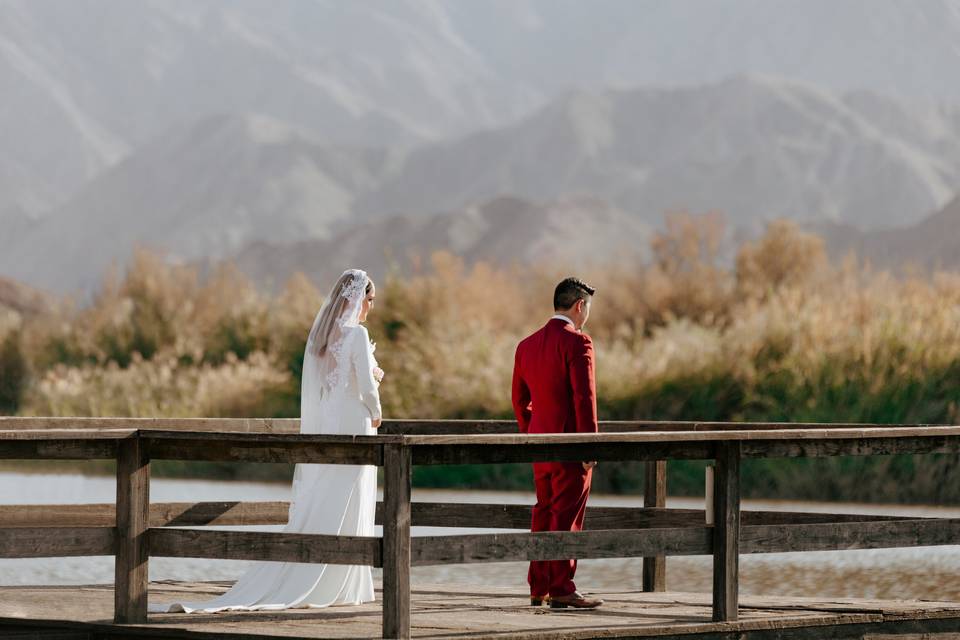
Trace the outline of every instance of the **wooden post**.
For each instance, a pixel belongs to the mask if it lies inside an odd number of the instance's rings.
[[[715,478],[714,505],[713,555],[714,559],[713,576],[713,621],[736,621],[738,616],[739,539],[740,523],[740,441],[730,441],[717,443]]]
[[[715,469],[711,464],[705,468],[705,524],[709,526],[714,524],[714,481]]]
[[[149,524],[149,497],[150,461],[145,442],[136,434],[120,441],[117,462],[117,488],[116,511],[117,544],[115,562],[115,609],[114,622],[119,623],[145,623],[147,618],[148,561],[147,532]]]
[[[384,449],[384,501],[383,534],[383,638],[409,639],[411,632],[410,570],[411,564],[411,476],[412,472],[411,449],[401,444],[385,444]]]
[[[645,462],[644,508],[666,508],[666,460]],[[644,557],[642,563],[642,590],[646,592],[653,591],[662,592],[666,590],[666,556],[656,556],[654,557]]]

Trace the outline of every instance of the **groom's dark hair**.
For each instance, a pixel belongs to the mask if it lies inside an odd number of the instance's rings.
[[[554,293],[554,310],[565,310],[570,309],[579,299],[588,300],[595,294],[595,289],[578,278],[568,277],[560,282],[556,287]]]

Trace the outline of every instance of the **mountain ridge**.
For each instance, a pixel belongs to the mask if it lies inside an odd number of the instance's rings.
[[[648,225],[596,198],[580,196],[539,203],[503,195],[461,211],[451,211],[425,216],[394,216],[376,219],[342,231],[325,240],[304,240],[285,245],[258,242],[250,245],[229,259],[262,288],[279,289],[294,273],[302,272],[315,282],[327,282],[339,275],[345,265],[360,264],[376,279],[382,279],[391,268],[402,274],[415,271],[436,252],[451,252],[468,266],[483,262],[503,267],[554,263],[560,256],[569,267],[590,266],[620,257],[638,260],[646,254],[651,231]]]
[[[220,112],[258,113],[314,131],[327,144],[403,147],[503,126],[538,109],[571,88],[591,91],[638,86],[697,86],[748,71],[791,77],[836,91],[865,90],[914,99],[960,100],[960,49],[960,0],[850,0],[839,5],[833,0],[733,0],[723,3],[646,0],[493,0],[479,4],[422,0],[376,0],[360,3],[298,0],[211,2],[189,0],[131,3],[126,0],[100,0],[94,9],[84,3],[5,0],[0,15],[0,92],[7,108],[0,113],[0,135],[7,143],[0,152],[0,222],[41,217],[142,144],[179,124]]]
[[[179,126],[144,145],[16,239],[0,256],[0,272],[33,285],[60,291],[94,287],[106,265],[125,262],[136,243],[154,247],[186,261],[224,258],[259,240],[274,244],[326,239],[349,228],[394,216],[430,216],[443,211],[463,211],[503,195],[540,203],[584,196],[607,202],[647,226],[659,225],[665,211],[723,211],[731,226],[757,233],[767,221],[783,217],[802,222],[831,220],[856,226],[904,226],[941,206],[960,189],[960,107],[934,107],[860,93],[853,100],[803,83],[763,76],[741,76],[700,88],[573,92],[512,125],[410,150],[333,145],[308,129],[257,114],[211,116]]]
[[[944,269],[953,270],[960,268],[960,194],[945,206],[914,225],[904,227],[864,232],[844,225],[814,225],[812,230],[824,237],[827,250],[834,260],[839,260],[850,254],[878,268],[903,272],[918,268],[928,272]]]

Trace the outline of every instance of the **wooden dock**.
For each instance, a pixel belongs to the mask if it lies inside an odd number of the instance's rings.
[[[598,594],[607,601],[601,609],[588,612],[529,607],[526,594],[518,589],[449,585],[417,585],[412,589],[411,634],[414,638],[477,640],[544,640],[608,638],[646,638],[699,640],[708,638],[771,639],[925,638],[960,638],[960,603],[854,600],[740,596],[740,618],[735,622],[712,622],[712,595],[668,592],[614,592]],[[243,638],[332,639],[381,637],[381,602],[358,606],[266,612],[203,614],[150,614],[148,624],[120,625],[113,624],[113,585],[74,587],[0,587],[0,637],[84,640],[107,638]],[[222,593],[230,583],[163,583],[150,584],[150,602],[167,602],[179,599],[202,600]]]
[[[740,468],[742,459],[960,453],[960,425],[904,425],[645,422],[603,422],[597,434],[516,434],[512,423],[500,421],[390,421],[374,436],[300,435],[296,420],[220,419],[0,418],[0,459],[113,459],[117,465],[116,503],[75,505],[0,505],[0,558],[114,556],[115,584],[102,588],[6,588],[0,594],[1,614],[16,618],[0,636],[18,639],[298,637],[411,637],[518,638],[684,637],[747,638],[960,638],[960,603],[879,602],[740,597],[739,558],[742,554],[949,545],[960,544],[960,519],[745,511],[740,506]],[[152,459],[374,465],[383,467],[383,501],[376,509],[383,536],[345,536],[210,529],[209,525],[284,524],[288,504],[247,502],[151,503],[149,490]],[[317,611],[189,617],[147,615],[147,598],[175,599],[177,590],[210,590],[212,585],[148,585],[150,557],[180,557],[368,565],[384,569],[379,603],[365,607]],[[411,484],[413,466],[578,460],[633,460],[647,463],[643,508],[588,507],[584,531],[529,533],[530,505],[412,503]],[[643,557],[642,593],[604,594],[611,602],[599,612],[553,612],[524,606],[525,594],[473,588],[411,586],[412,566],[540,560]],[[669,460],[713,460],[711,499],[705,510],[666,509],[665,466]],[[713,592],[703,595],[669,594],[664,577],[668,556],[713,555]],[[512,529],[516,532],[412,537],[411,526]]]

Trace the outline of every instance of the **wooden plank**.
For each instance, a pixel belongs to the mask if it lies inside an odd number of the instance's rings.
[[[391,435],[458,435],[499,434],[503,435],[514,434],[518,432],[517,422],[510,420],[385,420],[378,430],[378,434]]]
[[[251,438],[240,438],[248,434],[209,434],[216,439],[171,437],[165,436],[158,438],[152,433],[147,433],[143,436],[151,441],[151,454],[158,459],[282,463],[307,463],[369,465],[382,465],[382,444],[375,442],[350,442],[348,436],[336,441],[320,439],[316,436],[289,436],[255,435]]]
[[[666,509],[666,460],[661,460],[645,462],[644,509]],[[642,561],[642,589],[647,592],[654,591],[666,592],[666,559],[663,555],[644,557]]]
[[[715,470],[713,465],[708,465],[705,469],[705,487],[704,491],[705,513],[705,523],[711,527],[715,524],[714,501],[714,488],[715,484],[714,473]]]
[[[905,430],[893,436],[872,436],[868,438],[842,438],[817,440],[803,439],[784,439],[780,441],[767,440],[759,441],[743,441],[742,446],[742,456],[748,458],[826,457],[913,454],[943,454],[960,453],[960,440],[955,435],[909,434]]]
[[[114,554],[116,542],[116,528],[111,527],[28,527],[0,528],[0,557],[7,558],[74,557],[79,556],[105,556]]]
[[[795,429],[817,430],[834,429],[864,429],[885,428],[889,429],[958,426],[941,424],[889,424],[865,423],[752,422],[681,421],[680,421],[599,421],[600,432],[664,431],[693,431],[697,432],[750,430],[751,431],[781,431]]]
[[[283,501],[245,502],[226,501],[222,502],[177,503],[160,503],[151,505],[150,514],[150,527],[213,525],[221,526],[264,525],[273,525],[286,524],[288,520],[289,502]]]
[[[124,428],[109,428],[85,430],[79,429],[29,430],[0,430],[0,441],[22,440],[41,441],[64,440],[120,440],[125,439],[137,433],[136,429]]]
[[[539,441],[478,443],[476,438],[501,438],[507,436],[437,436],[447,439],[459,437],[465,441],[458,445],[450,443],[432,445],[414,444],[414,465],[509,463],[544,461],[575,461],[586,456],[600,461],[623,460],[649,461],[663,459],[708,459],[713,456],[714,442],[735,440],[718,440],[711,437],[718,434],[688,434],[670,433],[650,441],[640,437],[654,434],[600,434],[604,436],[625,440],[601,440],[576,443],[545,439]],[[888,455],[897,454],[960,453],[960,434],[947,436],[923,435],[899,435],[895,437],[875,437],[852,439],[759,440],[742,442],[743,457],[758,458],[781,457],[807,457]],[[688,439],[670,440],[680,435],[703,436],[701,441]]]
[[[412,526],[492,528],[529,530],[532,506],[519,504],[443,503],[412,502]],[[680,509],[653,509],[588,506],[584,526],[585,530],[624,529],[660,527],[701,526],[703,522],[703,511]],[[377,523],[382,524],[382,505],[378,504]]]
[[[714,504],[715,524],[713,530],[713,621],[718,622],[736,621],[738,617],[740,507],[740,442],[723,442],[717,444],[715,475]]]
[[[149,527],[213,525],[224,526],[286,524],[288,515],[289,503],[284,501],[264,502],[245,502],[224,501],[220,502],[178,503],[154,503],[150,505]],[[9,527],[76,526],[91,526],[114,527],[116,522],[116,512],[115,503],[103,504],[19,505],[0,505],[0,522]]]
[[[412,461],[411,450],[403,445],[389,444],[384,446],[384,492],[382,553],[383,559],[383,587],[382,634],[384,638],[409,638],[411,633],[410,571],[412,554],[411,533],[411,495]]]
[[[116,429],[197,431],[294,434],[299,433],[299,419],[249,418],[141,418],[119,417],[0,417],[0,430],[44,430],[77,429],[89,430],[102,429]]]
[[[209,445],[197,437],[182,439],[168,437],[152,445],[156,457],[166,459],[277,462],[322,462],[352,464],[381,464],[377,445],[358,442],[314,443],[293,440],[285,443],[281,438],[298,438],[302,436],[266,434],[281,439],[261,442],[233,440],[229,438],[248,434],[209,434],[218,438]],[[744,441],[742,448],[744,457],[817,457],[847,455],[888,455],[904,453],[960,453],[960,436],[902,436],[882,438],[818,440]],[[505,447],[501,444],[427,445],[417,445],[414,452],[414,464],[453,464],[527,462],[538,460],[581,459],[584,455],[583,445],[541,440],[544,444]],[[92,438],[26,439],[30,434],[19,433],[16,439],[0,440],[0,459],[110,459],[116,456],[116,434],[104,434],[103,440]],[[660,439],[624,446],[620,444],[599,443],[589,446],[590,456],[600,460],[708,459],[712,454],[711,440],[696,441],[684,440],[673,442]],[[653,434],[601,434],[634,438]],[[473,441],[474,436],[459,436]],[[153,440],[153,433],[143,436]]]
[[[71,429],[126,428],[141,430],[196,431],[254,433],[298,434],[300,430],[299,418],[278,419],[272,418],[138,418],[116,417],[34,417],[0,416],[0,430],[48,430]],[[665,431],[783,430],[788,429],[843,429],[919,427],[944,425],[882,425],[867,423],[806,423],[679,421],[599,421],[600,432]],[[393,419],[385,421],[379,432],[387,435],[466,434],[517,434],[517,423],[512,420],[447,420]]]
[[[418,536],[413,539],[413,566],[539,560],[640,557],[662,555],[694,555],[711,553],[711,528],[702,526],[671,529],[597,530],[591,531],[488,534],[445,536]]]
[[[380,455],[376,446],[358,442],[321,444],[300,441],[282,442],[231,441],[229,437],[249,434],[209,434],[219,438],[209,446],[197,438],[181,439],[168,438],[155,444],[156,457],[168,459],[273,462],[320,462],[354,464],[380,464]],[[895,436],[846,439],[758,440],[743,442],[743,457],[804,457],[886,455],[909,453],[960,453],[960,436],[910,435],[905,433]],[[586,443],[575,444],[552,440],[532,441],[522,445],[496,442],[477,444],[474,436],[457,436],[466,439],[461,445],[417,445],[414,452],[414,464],[458,464],[545,461],[583,458]],[[606,441],[591,443],[588,448],[590,457],[602,460],[706,459],[710,457],[715,434],[671,433],[656,439],[620,444]],[[110,459],[116,456],[115,436],[102,440],[90,438],[26,439],[32,435],[21,433],[14,439],[0,440],[0,459]],[[654,434],[600,434],[633,440]],[[671,441],[663,439],[684,436],[683,440]],[[698,436],[703,440],[690,440],[685,436]],[[298,438],[292,435],[280,438]],[[152,438],[152,432],[144,436]]]
[[[200,558],[277,561],[304,563],[353,564],[380,566],[379,538],[371,537],[236,531],[168,528],[151,528],[148,535],[150,555],[159,557]]]
[[[664,440],[672,442],[698,442],[792,440],[826,440],[960,436],[960,426],[874,426],[865,428],[796,428],[773,430],[752,430],[748,429],[705,431],[678,431],[607,433],[520,434],[500,435],[413,435],[403,436],[405,443],[411,445],[514,445],[548,443],[558,444],[631,443],[646,443]]]
[[[61,459],[72,460],[115,459],[117,452],[117,440],[109,439],[98,440],[88,439],[26,440],[21,439],[0,440],[0,459]]]
[[[855,549],[867,549],[920,546],[953,545],[960,543],[960,518],[948,519],[924,519],[888,521],[745,526],[741,528],[741,553],[754,553]]]
[[[556,443],[546,439],[522,443],[459,444],[413,445],[413,461],[414,465],[512,463],[546,461],[580,461],[585,457],[602,462],[619,460],[623,461],[675,459],[710,459],[713,455],[714,445],[710,442],[676,442],[653,440],[638,443],[622,442],[610,442]],[[471,440],[472,436],[459,436]],[[497,439],[502,436],[485,436]],[[620,434],[604,434],[614,436]]]
[[[213,501],[195,503],[183,502],[150,504],[150,527],[215,525],[219,526],[278,525],[287,523],[289,503],[284,501],[254,502]],[[411,502],[412,526],[519,529],[528,531],[531,514],[531,505],[509,504]],[[115,504],[14,505],[0,505],[0,522],[8,527],[85,526],[111,527],[115,525]],[[588,506],[584,527],[588,530],[700,526],[704,524],[704,510]],[[914,517],[802,512],[756,511],[741,511],[742,525],[758,525],[920,520]],[[377,502],[376,523],[383,524],[383,502]]]
[[[141,436],[149,440],[153,443],[171,440],[175,441],[220,442],[228,444],[247,443],[264,445],[294,443],[321,444],[341,444],[361,446],[365,445],[404,442],[404,437],[400,436],[315,434],[238,433],[228,432],[203,432],[151,430],[140,432]]]
[[[422,584],[413,590],[412,635],[422,638],[460,638],[464,640],[583,640],[605,638],[657,638],[663,640],[721,639],[756,640],[844,639],[909,637],[942,638],[937,633],[956,633],[960,620],[960,607],[945,603],[848,601],[845,607],[827,599],[790,599],[796,606],[788,611],[779,607],[777,598],[745,598],[753,607],[744,606],[742,619],[734,624],[709,622],[709,595],[684,593],[651,594],[626,592],[600,593],[608,602],[597,611],[567,614],[526,607],[526,592],[519,586],[444,585]],[[149,625],[135,627],[111,625],[104,621],[111,596],[108,586],[89,585],[76,588],[50,587],[0,587],[0,636],[7,638],[13,630],[32,629],[31,639],[51,631],[79,630],[95,638],[202,638],[260,640],[283,638],[370,638],[380,635],[380,600],[352,607],[249,614],[186,615],[180,614],[152,616]],[[227,590],[229,582],[209,583],[165,583],[152,585],[151,596],[162,602],[209,600]],[[944,614],[937,619],[923,616]]]
[[[118,623],[145,623],[147,618],[148,553],[146,534],[148,527],[149,509],[150,460],[145,441],[133,435],[120,443],[117,461],[116,538],[114,621]]]
[[[894,426],[828,425],[782,425],[768,424],[722,425],[715,423],[666,423],[662,431],[620,431],[639,427],[640,423],[609,423],[609,432],[594,434],[391,435],[351,438],[344,436],[309,436],[275,433],[217,433],[159,429],[165,424],[190,427],[190,421],[164,421],[154,419],[148,437],[167,440],[157,451],[178,459],[247,460],[269,462],[300,461],[369,464],[373,452],[359,453],[355,447],[378,439],[381,443],[402,441],[417,446],[413,462],[420,464],[454,464],[480,462],[521,462],[536,459],[581,459],[586,444],[599,460],[635,459],[706,458],[711,441],[743,441],[742,452],[745,457],[868,455],[904,453],[951,453],[960,451],[960,426],[900,425]],[[79,440],[116,439],[130,430],[99,427],[88,430],[0,431],[0,456],[66,458],[110,457],[111,446],[83,445]],[[206,454],[187,442],[216,441]],[[231,427],[231,423],[202,422],[206,428]],[[307,445],[330,444],[322,452]],[[117,426],[127,423],[116,420],[99,423]],[[252,428],[249,423],[240,421],[235,428]],[[22,444],[34,440],[50,441],[46,444]],[[618,447],[613,443],[635,445],[630,448]],[[503,429],[502,425],[489,425],[491,430]],[[546,446],[550,447],[529,449],[525,445]],[[679,427],[692,428],[688,431],[670,430]],[[60,425],[72,424],[66,418]],[[473,423],[479,430],[484,423]],[[438,429],[445,421],[437,421]]]
[[[741,528],[746,525],[780,525],[791,524],[865,522],[911,520],[921,520],[926,518],[918,518],[911,516],[897,516],[866,514],[804,512],[784,511],[761,511],[741,510]]]
[[[39,528],[44,527],[103,527],[116,528],[116,507],[114,503],[103,504],[49,505],[0,505],[0,523],[7,527]]]

